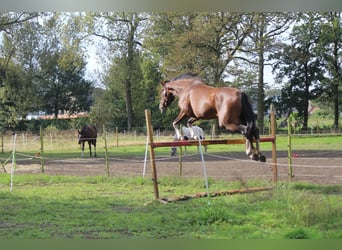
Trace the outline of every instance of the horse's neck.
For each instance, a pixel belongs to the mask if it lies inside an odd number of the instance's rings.
[[[177,95],[180,95],[184,89],[185,89],[191,85],[194,84],[194,81],[191,81],[180,80],[172,82],[169,86],[173,89],[175,93],[173,94]]]

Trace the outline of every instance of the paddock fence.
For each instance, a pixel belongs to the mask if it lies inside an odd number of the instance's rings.
[[[81,150],[78,144],[78,134],[76,129],[69,131],[42,131],[42,135],[25,132],[16,133],[16,173],[20,173],[72,175],[98,175],[121,176],[151,176],[151,168],[146,168],[146,160],[142,153],[146,151],[147,132],[109,131],[98,135],[97,146],[98,158],[90,159],[86,145],[85,152],[85,158],[80,158]],[[292,145],[292,158],[293,176],[292,181],[307,181],[315,183],[332,184],[342,184],[342,155],[340,147],[335,150],[327,150],[321,149],[316,152],[297,150],[296,145]],[[207,161],[208,174],[211,178],[229,180],[265,179],[272,181],[272,162],[260,163],[251,161],[245,158],[243,145],[226,145],[235,148],[223,154],[215,152],[214,148],[221,145],[209,147],[208,152],[204,153]],[[177,166],[179,158],[170,156],[168,148],[156,150],[156,163],[165,165],[160,173],[161,176],[179,176],[179,170]],[[184,177],[204,177],[200,167],[192,162],[198,161],[199,157],[196,147],[189,147],[183,155]],[[13,133],[3,133],[1,139],[2,152],[0,158],[2,165],[0,173],[10,174],[13,148]],[[286,151],[277,152],[278,180],[282,182],[289,180],[288,165],[288,155]],[[154,142],[170,141],[173,137],[173,131],[167,131],[153,130]],[[238,135],[225,135],[218,139],[235,139],[242,137]],[[270,158],[271,147],[262,146],[262,151]],[[216,161],[220,163],[222,173],[211,170],[217,167]],[[291,138],[309,136],[294,134]],[[190,173],[186,168],[193,168],[197,170]],[[248,169],[254,169],[252,174]],[[277,138],[284,136],[277,134]],[[107,156],[104,155],[107,149]],[[341,134],[336,134],[342,138]],[[56,158],[56,154],[61,155]]]

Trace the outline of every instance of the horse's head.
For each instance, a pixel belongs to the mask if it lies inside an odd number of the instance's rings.
[[[81,144],[81,135],[82,135],[80,130],[78,130],[78,144]]]
[[[85,132],[84,129],[80,130],[82,131],[78,130],[78,144],[81,144],[84,140],[85,136]]]
[[[167,109],[168,106],[172,103],[175,98],[174,94],[173,93],[173,89],[172,89],[167,86],[167,82],[161,82],[162,87],[160,95],[160,102],[159,107],[161,112],[162,112]]]

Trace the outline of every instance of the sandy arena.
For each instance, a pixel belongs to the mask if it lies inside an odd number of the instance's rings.
[[[273,174],[272,170],[273,166],[271,152],[265,152],[267,159],[266,163],[255,162],[247,159],[244,153],[240,153],[212,154],[208,151],[204,156],[208,177],[215,179],[234,180],[246,181],[252,179],[266,180],[271,183]],[[302,181],[317,184],[342,184],[342,151],[307,151],[293,152],[293,181]],[[44,169],[46,174],[51,175],[72,175],[85,176],[106,175],[105,160],[101,155],[96,158],[78,158],[62,160],[46,160]],[[131,157],[129,158],[109,158],[109,164],[110,176],[143,176],[144,166],[145,166],[145,178],[151,177],[151,165],[148,156],[146,164],[143,157]],[[179,156],[172,157],[167,155],[161,156],[156,155],[156,164],[158,177],[165,176],[179,176]],[[200,154],[184,154],[182,164],[182,177],[203,177],[203,168]],[[15,174],[32,173],[41,173],[40,165],[40,161],[36,160],[18,160]],[[278,174],[278,181],[283,182],[288,180],[288,165],[287,152],[277,152]],[[10,173],[11,165],[10,163],[6,165],[7,173]]]

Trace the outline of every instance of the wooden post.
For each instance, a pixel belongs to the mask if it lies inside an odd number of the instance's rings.
[[[291,114],[288,118],[288,170],[289,180],[291,183],[293,175],[292,170],[292,156],[291,139]]]
[[[107,134],[104,124],[103,127],[104,140],[105,146],[105,164],[107,176],[110,176],[109,169],[108,155],[107,140]]]
[[[150,155],[150,159],[152,171],[152,177],[154,185],[154,190],[155,198],[158,199],[159,199],[159,195],[158,184],[155,159],[155,154],[153,144],[153,131],[151,121],[151,111],[146,109],[145,112],[146,124],[147,128],[147,132],[149,140],[150,150],[149,149]]]
[[[179,175],[182,176],[182,172],[183,166],[182,162],[183,156],[183,147],[181,145],[179,148],[178,146],[179,152]],[[180,125],[180,127],[181,135],[184,136],[183,133],[182,125]],[[185,150],[184,151],[186,152],[186,147],[184,147]],[[178,141],[178,138],[177,139]],[[177,150],[177,147],[176,148]]]
[[[273,137],[272,146],[272,152],[273,170],[273,182],[276,183],[277,183],[278,172],[277,169],[277,164],[276,147],[276,131],[275,116],[275,112],[274,107],[272,104],[270,107],[271,129],[271,136]]]
[[[40,128],[40,140],[41,146],[40,150],[41,164],[41,172],[44,173],[44,163],[43,154],[44,150],[43,137],[43,129],[41,125]]]
[[[10,187],[10,192],[12,192],[13,186],[13,178],[14,172],[16,168],[16,141],[17,135],[15,132],[13,138],[13,142],[12,159],[12,166],[11,170]]]
[[[182,161],[182,157],[183,153],[182,146],[180,146],[179,149],[179,175],[182,176],[182,167],[183,169]]]
[[[119,136],[118,127],[116,127],[116,147],[118,147],[119,143]]]

